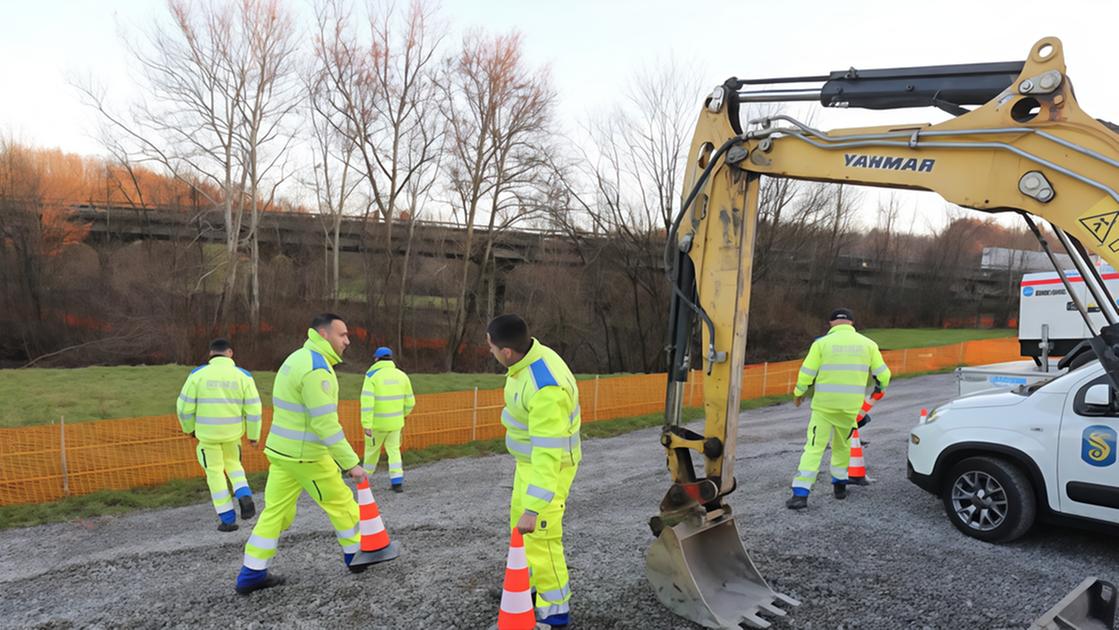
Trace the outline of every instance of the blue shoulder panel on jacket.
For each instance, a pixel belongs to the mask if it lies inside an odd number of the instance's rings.
[[[382,368],[378,368],[376,369],[370,370],[370,371],[366,373],[366,377],[372,377],[375,373],[381,369]]]
[[[548,386],[558,386],[558,382],[549,369],[544,359],[540,359],[530,364],[532,375],[538,389]]]
[[[204,368],[208,366],[208,364],[203,364],[193,369],[189,374],[193,374]]]
[[[247,370],[243,368],[238,367],[237,369],[241,371],[244,375],[250,378],[252,378],[252,373]]]
[[[310,351],[312,362],[312,371],[320,369],[324,369],[330,372],[330,366],[324,357],[319,353],[314,351]]]

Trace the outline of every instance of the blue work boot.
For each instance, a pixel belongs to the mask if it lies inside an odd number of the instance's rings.
[[[216,529],[221,532],[230,532],[238,530],[239,527],[236,523],[236,517],[234,512],[231,508],[230,510],[223,512],[219,514],[220,522]]]
[[[563,613],[549,616],[541,620],[537,620],[536,630],[562,630],[568,628],[570,621],[570,613]]]
[[[269,574],[267,570],[256,570],[243,566],[237,578],[235,588],[236,592],[241,595],[248,595],[256,591],[271,588],[282,584],[286,582],[286,578],[280,575],[274,574]]]

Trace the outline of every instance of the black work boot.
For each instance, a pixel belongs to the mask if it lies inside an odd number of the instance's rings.
[[[392,491],[396,493],[403,493],[404,489],[403,488],[403,483],[398,483],[400,484],[393,484],[391,487]]]
[[[256,516],[256,508],[251,496],[246,495],[238,498],[240,509],[240,515],[242,520],[249,520]]]
[[[833,491],[835,499],[842,500],[848,497],[847,483],[837,483],[833,485]]]
[[[253,592],[270,588],[284,584],[286,582],[286,578],[280,575],[274,574],[269,574],[265,579],[260,582],[251,585],[243,586],[237,586],[235,590],[239,595],[248,595]]]
[[[240,527],[235,523],[229,523],[219,522],[217,530],[221,532],[228,532],[237,531]]]
[[[785,504],[787,508],[797,510],[803,509],[807,507],[807,496],[799,496],[795,495],[787,500]]]

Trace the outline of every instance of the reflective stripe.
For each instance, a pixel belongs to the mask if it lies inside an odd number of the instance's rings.
[[[841,468],[836,467],[832,467],[831,472],[833,479],[837,479],[841,481],[846,481],[848,478],[848,468],[845,467]]]
[[[255,414],[250,414],[245,417],[247,422],[256,423],[261,421],[261,415]]]
[[[555,493],[529,483],[526,490],[526,494],[535,498],[548,502],[552,501],[555,495]]]
[[[179,399],[187,403],[192,403],[196,402],[196,398],[189,398],[182,394],[180,394]]]
[[[248,399],[243,401],[243,404],[249,405],[256,404],[260,404],[262,400],[258,397],[254,397],[256,398]]]
[[[278,539],[274,538],[266,538],[253,533],[247,541],[247,543],[261,549],[270,550],[276,549],[278,545]]]
[[[564,449],[569,452],[573,450],[579,443],[580,439],[578,435],[574,435],[569,438],[537,437],[535,436],[531,437],[531,447],[554,448]]]
[[[390,412],[375,412],[373,417],[382,418],[400,417],[404,415],[403,411],[401,409],[400,411]]]
[[[814,376],[818,374],[818,370],[812,369],[805,367],[801,367],[799,372],[808,376]]]
[[[303,405],[295,403],[288,402],[273,396],[273,406],[280,409],[301,413],[305,413],[306,409]]]
[[[179,420],[182,422],[193,422],[195,417],[194,414],[183,416],[185,415],[178,415]]]
[[[385,380],[382,384],[389,385],[398,385],[401,383],[397,380]]]
[[[569,418],[569,422],[572,423],[575,421],[576,417],[578,417],[581,411],[580,405],[576,405],[575,410],[570,414]]]
[[[244,471],[232,471],[227,473],[231,480],[238,479],[243,479],[247,476]]]
[[[211,494],[211,496],[213,501],[220,501],[228,499],[230,497],[230,493],[227,489],[223,491]]]
[[[523,455],[531,456],[532,452],[532,445],[521,442],[517,440],[507,433],[505,442],[508,450],[519,453]]]
[[[249,569],[258,570],[264,570],[268,569],[269,559],[262,559],[254,557],[247,553],[245,553],[243,557],[243,565]]]
[[[884,372],[888,370],[888,366],[884,363],[883,365],[876,369],[872,371],[872,376],[877,376]]]
[[[195,419],[197,424],[206,425],[224,425],[237,424],[243,421],[241,416],[229,417],[211,417],[199,416]]]
[[[508,427],[526,431],[528,430],[527,425],[521,423],[515,419],[511,413],[507,409],[503,409],[501,419],[503,424]]]
[[[337,405],[332,403],[332,404],[323,405],[318,407],[308,409],[309,415],[313,418],[329,414],[337,411]]]
[[[820,370],[827,371],[847,371],[864,372],[869,371],[869,365],[865,364],[824,364],[826,365],[821,365]]]
[[[224,503],[215,505],[215,509],[218,514],[229,511],[233,511],[233,504],[231,500],[228,500]]]
[[[558,604],[554,604],[544,607],[537,607],[536,612],[537,618],[544,619],[553,615],[558,615],[570,613],[570,608],[568,602]]]
[[[855,394],[864,395],[867,387],[860,385],[848,385],[826,384],[816,384],[816,393],[834,393]]]
[[[314,434],[290,429],[273,424],[270,430],[270,432],[289,439],[300,441],[319,442],[319,438]]]
[[[797,488],[811,489],[812,483],[811,481],[804,481],[798,478],[793,480],[792,487]]]
[[[346,554],[355,554],[360,551],[360,542],[354,542],[356,543],[344,544],[342,546],[343,552]]]
[[[336,538],[341,539],[350,538],[356,536],[358,532],[356,526],[350,528],[346,530],[336,530]]]
[[[320,441],[326,446],[330,446],[339,442],[345,439],[344,431],[340,431]]]
[[[404,393],[400,395],[386,396],[375,396],[377,401],[390,401],[403,400],[405,397]]]
[[[548,601],[558,601],[563,600],[569,597],[571,592],[567,584],[560,589],[551,591],[543,591],[537,593],[538,597]]]
[[[370,413],[374,411],[374,407],[361,407],[360,410],[363,414],[368,412]]]
[[[199,404],[242,404],[242,399],[222,398],[199,398],[195,400]],[[260,402],[258,398],[256,402]]]

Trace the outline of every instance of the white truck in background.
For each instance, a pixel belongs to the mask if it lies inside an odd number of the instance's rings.
[[[1027,388],[1072,368],[1078,367],[1094,357],[1090,350],[1082,350],[1078,348],[1090,335],[1088,328],[1056,272],[1025,273],[1020,284],[1020,300],[1018,333],[1021,355],[1030,359],[973,367],[960,367],[956,371],[959,396],[963,396],[991,389],[1011,389]],[[1076,297],[1086,306],[1093,324],[1098,328],[1106,324],[1099,305],[1095,304],[1080,274],[1073,270],[1065,272],[1076,293]],[[1097,268],[1111,295],[1119,295],[1119,273],[1106,264]],[[1068,361],[1055,361],[1049,357],[1066,357]]]

